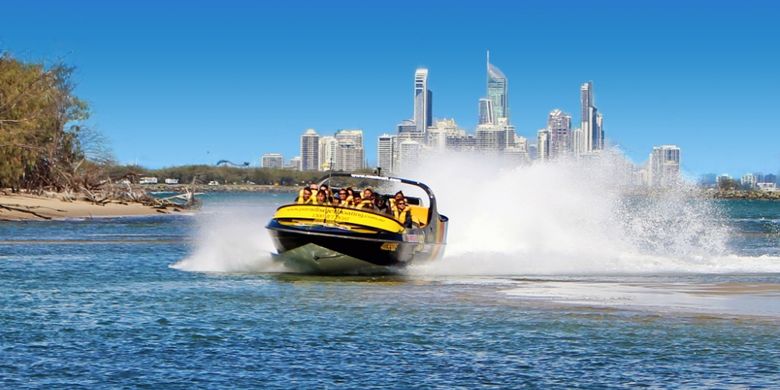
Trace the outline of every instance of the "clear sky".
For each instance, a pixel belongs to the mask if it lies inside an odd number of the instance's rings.
[[[393,1],[389,2],[291,1],[273,5],[252,1],[64,1],[4,0],[0,20],[0,49],[23,59],[50,62],[62,60],[76,67],[77,94],[92,105],[91,125],[107,135],[119,162],[158,167],[190,163],[215,163],[220,159],[257,164],[261,153],[282,152],[287,159],[298,154],[299,137],[307,127],[328,135],[342,128],[363,128],[369,162],[376,159],[376,136],[393,131],[400,120],[412,117],[413,73],[418,66],[429,67],[435,118],[454,118],[464,128],[472,132],[477,120],[478,99],[485,94],[485,50],[490,49],[492,62],[509,77],[510,112],[519,134],[533,140],[552,109],[561,108],[579,124],[579,85],[593,80],[597,107],[603,113],[607,142],[619,145],[634,162],[644,162],[653,145],[676,144],[682,148],[682,169],[690,174],[757,171],[778,172],[780,164],[780,1],[583,1],[451,2]]]

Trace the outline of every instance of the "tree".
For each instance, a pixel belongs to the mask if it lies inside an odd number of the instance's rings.
[[[0,187],[36,189],[50,188],[58,191],[73,186],[74,177],[85,159],[85,150],[82,146],[80,135],[87,133],[81,123],[89,117],[89,110],[86,103],[73,95],[73,84],[71,80],[74,68],[60,63],[47,68],[42,64],[22,62],[5,53],[0,56]]]

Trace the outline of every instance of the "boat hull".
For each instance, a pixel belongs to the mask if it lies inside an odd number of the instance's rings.
[[[317,225],[286,226],[273,219],[267,227],[278,253],[274,257],[292,271],[297,272],[327,274],[373,274],[396,273],[410,264],[436,259],[442,252],[442,244],[425,243],[423,231],[411,231],[403,233],[358,233],[333,227]]]

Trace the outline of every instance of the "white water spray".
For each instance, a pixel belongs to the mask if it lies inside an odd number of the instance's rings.
[[[504,160],[487,158],[483,155],[446,155],[428,159],[407,174],[429,184],[438,196],[439,208],[451,221],[445,258],[439,262],[413,268],[411,273],[434,274],[503,275],[553,274],[607,274],[679,272],[780,272],[780,259],[772,257],[746,257],[729,254],[726,245],[729,231],[722,223],[718,209],[709,201],[692,198],[685,186],[649,196],[631,196],[633,177],[624,158],[618,152],[610,152],[595,160],[581,161],[564,160],[509,168]]]
[[[271,254],[274,250],[271,240],[264,226],[273,214],[274,207],[249,207],[244,205],[237,207],[220,207],[197,216],[197,231],[192,255],[171,266],[180,270],[203,272],[278,272],[283,271],[283,267],[271,260]]]

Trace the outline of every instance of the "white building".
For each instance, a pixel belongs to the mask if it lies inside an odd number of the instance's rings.
[[[302,169],[302,159],[300,156],[296,156],[291,159],[288,164],[285,168],[294,170],[299,171],[303,170]]]
[[[302,170],[308,171],[309,170],[319,170],[319,136],[314,129],[307,129],[300,139],[300,154],[302,162]]]
[[[350,130],[340,130],[336,132],[335,137],[337,141],[337,146],[333,169],[338,171],[353,172],[364,168],[364,156],[363,131],[359,129],[352,129]]]
[[[550,134],[548,129],[541,129],[537,131],[537,139],[536,158],[540,161],[547,161],[550,156]]]
[[[377,167],[380,168],[383,174],[391,174],[394,170],[394,161],[396,137],[388,134],[384,134],[379,137],[377,147]]]
[[[398,162],[399,172],[408,172],[410,169],[419,164],[423,147],[423,145],[411,139],[406,139],[399,144]]]
[[[505,127],[496,125],[478,125],[476,132],[476,144],[477,150],[484,152],[500,152],[506,149],[507,143],[506,136],[507,138],[507,131]]]
[[[754,174],[750,173],[746,173],[748,174],[743,175],[740,180],[740,184],[744,187],[750,189],[755,188],[757,183],[757,178]]]
[[[563,112],[559,109],[555,109],[549,113],[548,118],[547,127],[549,138],[549,158],[557,158],[568,154],[572,150],[571,139],[571,116]]]
[[[648,180],[649,187],[667,187],[678,183],[680,179],[680,148],[675,145],[663,145],[654,147],[649,159]]]
[[[322,136],[319,140],[318,166],[320,171],[329,171],[331,162],[335,160],[337,147],[338,143],[335,137],[331,136]]]
[[[282,154],[276,153],[267,153],[261,156],[261,168],[272,168],[279,169],[283,168],[284,164],[284,159]]]

